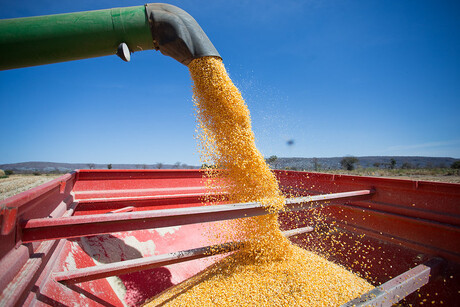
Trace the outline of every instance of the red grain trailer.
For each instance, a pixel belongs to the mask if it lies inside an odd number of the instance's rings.
[[[209,257],[205,247],[223,242],[214,242],[204,234],[209,225],[228,219],[267,214],[258,203],[204,206],[202,202],[206,190],[203,170],[78,170],[45,184],[2,201],[1,206],[0,284],[3,291],[0,296],[0,306],[31,305],[69,306],[73,305],[104,306],[140,305],[145,300],[194,275],[224,256],[231,249],[221,245],[222,254]],[[406,304],[425,302],[455,306],[459,298],[460,248],[460,184],[443,183],[288,171],[275,171],[287,199],[286,212],[280,213],[279,219],[281,227],[295,244],[320,253],[366,278],[376,286],[372,293],[348,304],[367,306],[388,306],[405,297]],[[337,248],[337,235],[342,243]]]
[[[201,271],[238,246],[214,242],[204,234],[210,225],[230,219],[267,214],[259,203],[204,205],[202,201],[206,192],[202,170],[78,170],[50,182],[0,202],[0,306],[75,306],[111,306],[136,305]],[[368,279],[379,287],[344,306],[388,306],[404,297],[407,303],[429,303],[456,306],[459,300],[460,228],[460,184],[452,184],[288,171],[275,171],[283,191],[288,198],[285,211],[279,217],[281,227],[294,243],[320,253]],[[191,15],[173,6],[164,4],[148,4],[143,6],[24,18],[0,20],[0,70],[11,69],[114,54],[129,62],[131,52],[156,49],[186,65],[195,58],[220,55]],[[206,246],[215,245],[220,254],[208,257]]]

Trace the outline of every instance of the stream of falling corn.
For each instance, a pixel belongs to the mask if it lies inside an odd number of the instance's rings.
[[[208,186],[211,192],[207,202],[220,202],[221,198],[213,196],[216,188],[224,183],[229,203],[238,203],[260,201],[271,214],[265,216],[245,218],[221,223],[211,231],[210,235],[220,242],[239,241],[245,242],[242,249],[219,261],[203,272],[152,299],[147,306],[339,306],[373,288],[367,281],[338,265],[293,244],[281,234],[277,220],[277,212],[283,209],[285,200],[278,187],[278,182],[255,145],[254,135],[252,131],[249,111],[239,91],[229,77],[220,58],[206,57],[193,60],[188,66],[193,82],[194,102],[196,107],[202,162],[210,166],[207,170]]]

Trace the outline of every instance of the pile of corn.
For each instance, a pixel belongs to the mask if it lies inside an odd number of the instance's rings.
[[[246,218],[228,222],[213,231],[213,236],[220,241],[245,241],[243,249],[214,264],[211,268],[153,299],[148,306],[164,305],[169,306],[335,306],[340,305],[374,288],[363,279],[315,254],[293,245],[284,237],[279,229],[276,212],[284,207],[284,198],[279,190],[277,180],[265,162],[261,153],[257,150],[252,130],[249,111],[240,93],[229,77],[221,60],[213,57],[197,58],[188,65],[194,83],[193,87],[201,148],[202,162],[215,167],[208,169],[209,184],[212,189],[216,177],[224,178],[229,201],[235,203],[258,201],[262,203],[271,214],[266,216]]]

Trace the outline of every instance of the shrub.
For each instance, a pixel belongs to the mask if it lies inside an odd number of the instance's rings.
[[[458,161],[453,162],[451,166],[452,169],[460,169],[460,160],[456,160]]]
[[[213,164],[207,164],[205,163],[201,165],[201,169],[217,169],[217,166]]]
[[[41,175],[41,173],[37,171],[35,171],[34,170],[33,175],[37,176]]]
[[[1,168],[0,170],[0,178],[8,178],[8,177],[5,172],[5,170],[4,172]]]
[[[343,168],[347,170],[353,170],[355,167],[355,162],[356,164],[359,160],[356,157],[350,156],[343,158],[340,163],[342,167]]]
[[[317,158],[313,158],[312,163],[313,161],[313,165],[314,171],[319,171],[321,167],[321,164],[319,163]]]
[[[391,169],[395,169],[396,165],[396,160],[392,158],[390,161],[389,168]]]
[[[276,161],[277,160],[277,156],[275,155],[274,155],[270,156],[271,157],[265,159],[266,161],[266,163],[270,164]]]
[[[12,170],[5,170],[5,175],[9,176],[10,175],[14,174],[14,171]]]
[[[411,163],[406,162],[402,164],[401,169],[412,169],[413,167]]]

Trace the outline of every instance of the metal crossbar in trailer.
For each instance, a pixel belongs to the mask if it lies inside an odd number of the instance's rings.
[[[117,232],[175,226],[226,220],[270,214],[261,203],[254,202],[252,203],[232,204],[156,210],[107,214],[100,214],[55,218],[48,218],[32,219],[24,222],[22,226],[22,239],[24,243],[36,241],[71,238]],[[372,197],[373,190],[361,190],[357,191],[336,193],[286,199],[286,208],[281,212],[293,212],[336,202],[342,203],[353,200],[368,199]]]
[[[55,280],[64,283],[77,283],[124,274],[150,269],[182,262],[228,253],[239,249],[243,246],[243,242],[231,242],[228,243],[192,249],[138,259],[130,260],[107,264],[99,265],[81,269],[56,273],[53,276]],[[282,232],[286,237],[290,237],[313,231],[313,227],[304,227]]]
[[[348,302],[340,307],[390,307],[402,300],[410,294],[416,291],[425,285],[429,283],[429,281],[435,278],[443,261],[441,258],[433,258],[428,261],[413,268],[377,287],[359,297]]]

